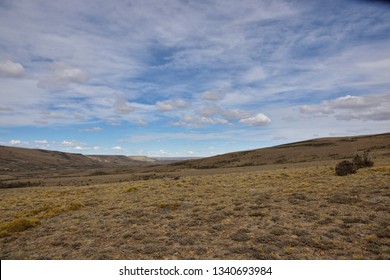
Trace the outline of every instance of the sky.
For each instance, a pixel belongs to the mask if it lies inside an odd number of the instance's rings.
[[[321,137],[361,135],[390,132],[390,5],[388,1],[339,0],[219,0],[34,0],[0,0],[0,145],[45,149],[87,154],[109,154],[142,155],[154,157],[203,157],[235,151],[247,150]]]

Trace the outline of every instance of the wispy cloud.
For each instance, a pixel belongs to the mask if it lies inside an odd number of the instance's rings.
[[[186,101],[182,99],[175,99],[177,100],[172,100],[158,101],[156,104],[157,109],[161,111],[171,111],[180,109],[184,109],[188,107],[189,105],[190,104]]]
[[[63,62],[57,62],[49,66],[50,73],[43,76],[38,82],[38,87],[47,88],[54,88],[63,87],[67,86],[72,83],[78,83],[82,84],[88,81],[88,74],[84,71],[76,67],[70,66]]]
[[[92,127],[94,128],[81,129],[78,131],[83,132],[99,132],[103,130],[102,128],[98,127]]]
[[[175,0],[153,1],[58,1],[40,1],[39,5],[27,0],[3,2],[0,11],[0,126],[10,128],[16,127],[63,128],[78,132],[91,132],[95,128],[102,128],[100,135],[111,139],[102,150],[110,151],[117,139],[110,137],[127,137],[131,132],[142,135],[153,130],[171,132],[195,130],[206,135],[211,131],[222,133],[243,129],[242,133],[251,138],[252,129],[261,131],[266,128],[270,139],[286,139],[295,140],[292,131],[301,127],[318,135],[328,134],[329,129],[337,122],[339,130],[334,133],[349,132],[349,127],[356,122],[364,120],[369,128],[358,132],[383,131],[389,119],[387,111],[390,65],[390,6],[376,1],[284,1],[233,0],[221,1],[185,1]],[[79,143],[67,148],[93,148],[97,143],[85,144],[90,140],[87,133],[78,133]],[[10,135],[5,142],[21,137]],[[318,128],[318,121],[323,122],[323,131]],[[313,133],[300,133],[303,138]]]

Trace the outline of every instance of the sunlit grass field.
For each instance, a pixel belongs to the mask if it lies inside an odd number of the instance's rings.
[[[184,174],[180,176],[105,184],[91,184],[87,186],[54,186],[0,189],[0,259],[7,259],[390,259],[390,164],[383,162],[369,168],[359,169],[356,174],[341,177],[335,175],[334,166],[325,163],[317,166],[283,165],[266,169],[261,167],[244,169],[240,172],[212,172],[199,175]]]

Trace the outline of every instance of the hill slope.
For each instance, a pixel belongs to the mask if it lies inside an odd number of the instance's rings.
[[[199,169],[250,166],[272,164],[306,162],[318,161],[336,159],[350,158],[357,154],[369,149],[372,157],[383,157],[390,156],[390,133],[383,134],[349,137],[322,138],[276,146],[274,147],[230,153],[206,158],[189,160],[172,163],[165,167],[161,166],[162,169],[191,168],[201,168]],[[0,146],[0,171],[6,172],[31,171],[60,170],[68,170],[75,169],[84,170],[94,168],[99,168],[123,166],[133,167],[154,165],[160,162],[144,157],[131,157],[119,155],[86,155],[36,149],[31,149]]]
[[[172,165],[193,168],[212,168],[229,167],[252,166],[270,164],[292,163],[303,162],[307,162],[336,159],[350,158],[357,154],[361,154],[366,150],[370,150],[371,157],[379,157],[390,156],[390,133],[361,136],[347,137],[322,138],[286,144],[268,148],[264,148],[247,151],[236,152],[200,159],[196,160],[186,161],[174,164]]]
[[[3,146],[0,146],[0,171],[36,171],[53,170],[76,169],[82,169],[106,167],[124,166],[143,166],[148,164],[144,162],[135,160],[125,156],[107,155],[108,156],[99,155],[93,156],[78,154],[36,149],[19,148]]]

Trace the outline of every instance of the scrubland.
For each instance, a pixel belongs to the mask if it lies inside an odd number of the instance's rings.
[[[333,162],[298,164],[281,164],[267,168],[263,166],[242,168],[237,172],[227,169],[212,171],[202,170],[202,174],[192,174],[188,171],[171,176],[164,176],[104,184],[92,184],[81,186],[48,186],[0,189],[0,259],[7,259],[390,259],[390,165],[388,161],[376,162],[375,167],[360,169],[356,174],[340,177],[335,175]]]

